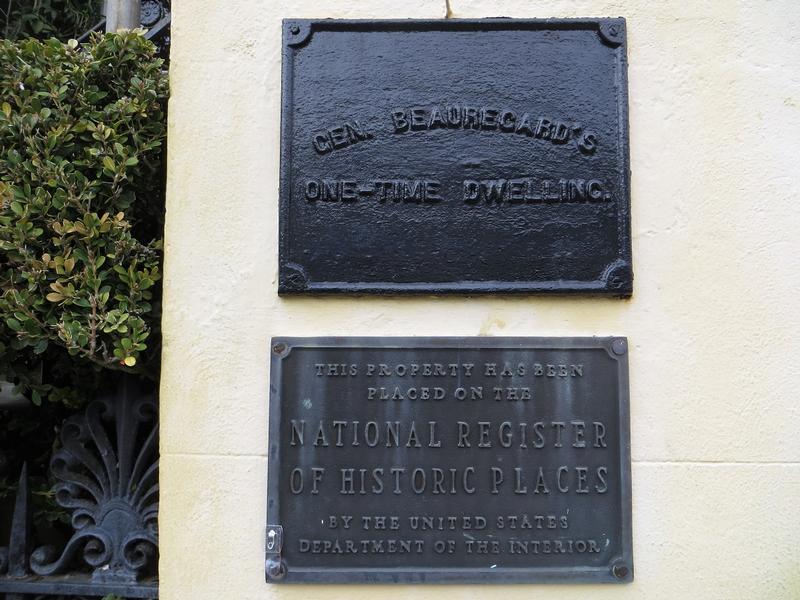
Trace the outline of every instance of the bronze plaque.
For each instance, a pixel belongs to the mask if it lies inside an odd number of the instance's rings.
[[[632,580],[631,513],[627,346],[625,338],[276,338],[272,347],[267,527],[267,580],[273,582],[626,582]]]

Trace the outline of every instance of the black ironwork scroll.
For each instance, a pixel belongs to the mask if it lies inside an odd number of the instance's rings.
[[[67,419],[61,433],[62,447],[52,455],[50,472],[58,482],[55,488],[56,502],[70,513],[73,534],[64,547],[41,546],[32,551],[30,494],[27,479],[27,469],[23,467],[16,499],[9,545],[0,549],[0,592],[19,594],[103,595],[111,593],[138,598],[157,597],[156,567],[158,551],[157,523],[159,490],[158,485],[158,405],[154,396],[141,394],[134,383],[126,380],[117,394],[94,401],[83,413]],[[76,573],[76,565],[84,568]]]

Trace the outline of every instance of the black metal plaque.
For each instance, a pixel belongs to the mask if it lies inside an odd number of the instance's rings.
[[[626,338],[279,338],[273,340],[270,409],[266,571],[269,582],[495,582],[627,582],[633,579],[632,551],[627,346]]]
[[[625,21],[621,19],[381,21],[293,20],[284,21],[279,293],[576,293],[627,296],[632,292]]]

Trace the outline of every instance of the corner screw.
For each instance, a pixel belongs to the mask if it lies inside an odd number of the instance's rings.
[[[613,567],[612,572],[615,577],[619,579],[624,579],[629,574],[629,570],[627,566],[623,564],[618,564]]]
[[[613,36],[617,36],[619,33],[619,29],[617,25],[611,25],[609,29],[609,33]]]
[[[290,27],[290,33],[294,35],[298,35],[300,32],[300,27],[296,25],[294,25]]]
[[[276,343],[273,347],[273,352],[277,354],[282,354],[286,351],[287,347],[285,343],[279,342],[280,343]]]
[[[266,569],[267,577],[272,580],[280,580],[285,576],[287,571],[285,563],[279,559],[271,558],[266,561]]]
[[[612,343],[612,351],[617,355],[624,355],[627,350],[627,344],[625,339],[621,338],[616,338]]]

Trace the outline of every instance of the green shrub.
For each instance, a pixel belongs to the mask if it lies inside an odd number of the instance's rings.
[[[64,40],[77,37],[87,31],[100,20],[102,0],[0,0],[0,25],[4,39],[19,39],[25,37],[58,37]]]
[[[0,379],[11,380],[37,404],[42,393],[70,395],[68,374],[64,390],[35,378],[37,360],[75,373],[80,364],[154,375],[158,362],[159,281],[162,250],[163,188],[162,147],[166,133],[167,76],[152,44],[137,31],[95,37],[83,47],[51,40],[0,41],[0,262]]]

